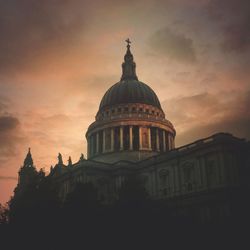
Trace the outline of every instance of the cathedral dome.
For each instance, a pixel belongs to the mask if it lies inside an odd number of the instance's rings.
[[[146,84],[135,79],[129,79],[125,80],[122,80],[115,84],[110,88],[107,91],[103,97],[100,104],[99,110],[101,110],[106,107],[115,105],[119,104],[134,103],[139,103],[151,105],[161,109],[161,106],[157,96],[153,90],[147,85]]]
[[[127,49],[122,66],[122,75],[120,81],[116,83],[107,90],[100,103],[99,109],[95,117],[95,121],[89,126],[86,135],[88,146],[88,158],[97,161],[112,163],[120,161],[128,161],[137,162],[152,156],[172,150],[174,147],[175,130],[171,122],[166,119],[158,98],[154,91],[146,84],[138,80],[136,73],[136,65],[133,59],[133,56],[130,50],[130,40],[127,38]]]
[[[100,111],[104,108],[115,105],[120,104],[138,103],[151,105],[160,109],[161,110],[161,106],[157,96],[153,90],[149,86],[142,82],[138,81],[136,73],[136,65],[133,59],[133,56],[130,50],[129,40],[127,40],[128,44],[127,47],[127,51],[124,57],[124,61],[122,65],[122,76],[120,81],[109,88],[103,97],[100,104],[99,111]]]

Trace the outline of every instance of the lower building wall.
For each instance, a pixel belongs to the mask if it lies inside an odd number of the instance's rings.
[[[91,158],[91,160],[108,163],[115,163],[117,162],[117,158],[119,158],[119,161],[124,161],[137,162],[148,158],[154,156],[158,154],[157,152],[149,151],[121,151],[123,152],[108,153],[98,156]]]

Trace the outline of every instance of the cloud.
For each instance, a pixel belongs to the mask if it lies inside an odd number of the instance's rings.
[[[12,180],[17,181],[17,177],[11,176],[0,176],[0,180]]]
[[[76,1],[73,5],[71,1],[63,0],[56,0],[52,1],[48,0],[38,1],[26,0],[22,1],[14,0],[10,1],[0,0],[0,34],[1,32],[0,49],[1,56],[0,65],[0,71],[12,70],[16,68],[21,68],[28,65],[32,66],[32,62],[39,60],[43,57],[52,54],[56,51],[62,51],[66,52],[68,45],[74,44],[74,39],[79,33],[78,31],[84,28],[85,14],[85,1]]]
[[[3,116],[1,117],[0,118],[0,133],[5,133],[11,130],[16,129],[19,125],[20,124],[19,121],[16,117],[7,116]]]
[[[175,98],[163,102],[162,105],[164,110],[166,110],[166,116],[174,125],[177,131],[177,144],[182,145],[203,137],[205,137],[218,132],[227,132],[232,133],[236,136],[250,139],[250,112],[248,108],[250,104],[250,91],[244,92],[222,92],[217,94],[203,93],[197,95]]]
[[[196,60],[196,56],[195,51],[193,45],[193,40],[187,37],[183,34],[174,32],[174,31],[167,27],[164,28],[157,31],[150,37],[149,42],[150,45],[153,51],[155,51],[159,54],[161,55],[180,62],[191,63],[195,62]]]
[[[207,8],[210,18],[220,26],[222,32],[223,40],[221,44],[222,50],[226,52],[241,52],[248,51],[250,48],[250,2],[247,0],[221,0],[219,1],[215,0],[211,0],[207,6]]]
[[[249,131],[250,123],[250,118],[248,117],[240,117],[240,119],[236,118],[230,118],[232,119],[226,118],[225,120],[219,121],[214,121],[214,123],[204,125],[196,126],[187,130],[183,133],[177,134],[177,141],[178,145],[181,145],[189,143],[198,139],[204,138],[220,132],[225,132],[230,133],[237,137],[242,138],[250,139],[250,129]]]
[[[0,116],[0,142],[1,140],[0,149],[0,160],[1,164],[0,167],[3,167],[6,161],[8,161],[9,157],[14,157],[18,154],[20,145],[21,144],[26,141],[26,139],[20,127],[20,122],[17,117],[9,116]]]

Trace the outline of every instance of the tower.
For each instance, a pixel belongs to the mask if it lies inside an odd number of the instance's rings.
[[[154,91],[146,84],[138,80],[136,73],[136,64],[134,61],[133,55],[130,50],[130,40],[127,38],[127,48],[122,67],[122,75],[120,80],[107,90],[102,99],[94,122],[89,127],[86,135],[88,146],[88,159],[105,162],[112,163],[122,160],[137,161],[142,160],[151,156],[166,152],[174,148],[174,140],[176,132],[171,122],[166,119],[158,98]]]
[[[23,165],[20,169],[18,175],[19,173],[18,184],[18,189],[25,187],[35,182],[38,175],[38,173],[33,163],[33,161],[31,153],[30,148],[29,148],[25,159]]]

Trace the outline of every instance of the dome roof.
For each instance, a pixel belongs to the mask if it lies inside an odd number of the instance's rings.
[[[161,106],[158,98],[154,91],[147,85],[146,84],[135,79],[129,79],[127,80],[122,80],[115,84],[110,88],[107,91],[103,97],[100,104],[99,110],[103,109],[105,107],[113,105],[129,103],[139,103],[151,105],[161,109]]]
[[[161,109],[161,106],[157,96],[153,90],[149,86],[142,82],[138,81],[136,74],[136,65],[133,59],[133,56],[130,50],[130,42],[127,38],[127,49],[122,66],[122,76],[120,81],[107,90],[101,101],[100,105],[99,110],[103,109],[105,107],[113,105],[131,103],[139,103],[151,105]]]

